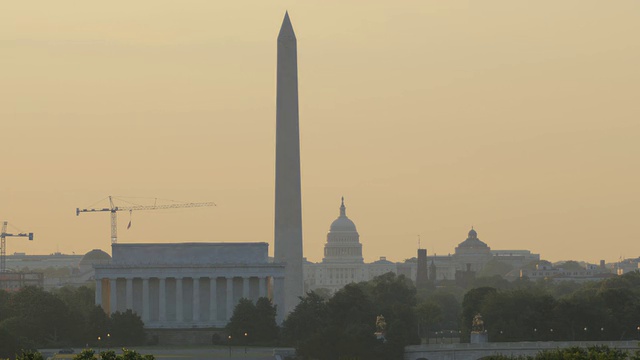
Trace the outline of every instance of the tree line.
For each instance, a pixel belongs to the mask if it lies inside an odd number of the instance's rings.
[[[632,272],[622,276],[611,278],[598,282],[588,283],[578,287],[574,291],[558,296],[542,287],[520,288],[501,290],[490,287],[481,287],[468,291],[464,297],[461,322],[463,334],[467,334],[474,314],[480,313],[484,318],[490,341],[560,341],[640,340],[640,273]]]
[[[0,358],[14,356],[20,349],[34,349],[44,347],[81,347],[106,345],[108,341],[113,346],[125,346],[143,344],[145,340],[144,325],[140,318],[129,310],[123,313],[117,312],[109,316],[98,306],[94,304],[95,293],[93,289],[83,286],[78,288],[66,287],[49,292],[37,287],[26,287],[14,293],[0,291]]]

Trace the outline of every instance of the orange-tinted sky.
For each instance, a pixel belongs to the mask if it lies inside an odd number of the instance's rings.
[[[329,224],[337,216],[340,197],[345,195],[348,214],[357,224],[367,262],[382,256],[398,261],[415,255],[418,233],[430,253],[447,254],[464,239],[471,225],[493,249],[531,249],[547,259],[613,260],[638,256],[640,121],[640,1],[357,1],[153,1],[71,1],[11,2],[0,5],[0,218],[36,235],[35,242],[8,238],[8,253],[85,252],[96,247],[109,251],[109,217],[107,213],[75,216],[74,208],[88,206],[109,194],[194,201],[215,201],[219,207],[134,213],[132,229],[125,230],[128,214],[120,214],[120,242],[243,241],[273,241],[276,38],[285,9],[289,10],[298,39],[299,62],[304,251],[309,260],[320,261]]]

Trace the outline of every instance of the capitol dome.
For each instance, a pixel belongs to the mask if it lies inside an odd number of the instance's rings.
[[[338,218],[332,222],[330,229],[327,235],[327,242],[325,245],[323,262],[336,262],[359,263],[363,263],[362,250],[362,246],[359,241],[359,235],[353,221],[346,216],[346,208],[344,204],[344,196],[340,208],[340,214]]]
[[[330,232],[340,231],[344,231],[357,232],[356,227],[352,220],[349,219],[346,215],[346,208],[344,204],[344,198],[342,198],[342,203],[340,209],[340,215],[337,219],[333,221],[330,227]]]

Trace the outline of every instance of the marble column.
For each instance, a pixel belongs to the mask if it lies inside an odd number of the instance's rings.
[[[227,277],[226,280],[226,320],[230,320],[233,313],[233,277]]]
[[[200,278],[198,277],[194,277],[193,280],[193,322],[198,322],[200,319]]]
[[[264,277],[260,277],[259,280],[259,297],[265,297],[267,296],[266,281],[267,279]]]
[[[95,305],[100,306],[102,306],[102,279],[96,279],[96,284],[95,301]]]
[[[159,321],[162,322],[166,321],[166,278],[160,278],[159,281]]]
[[[182,278],[176,278],[176,321],[179,322],[183,322],[183,287]]]
[[[144,323],[148,323],[149,319],[150,307],[149,284],[149,279],[147,278],[143,278],[142,291],[142,307],[143,309],[142,320]]]
[[[248,277],[244,277],[242,278],[243,282],[243,292],[242,297],[249,299],[250,299],[249,284],[250,286],[250,278]]]
[[[217,279],[216,277],[212,277],[211,279],[210,277],[210,285],[209,308],[209,321],[216,321],[217,319]]]
[[[114,314],[117,310],[117,294],[116,283],[116,279],[109,279],[109,312]]]
[[[131,278],[126,278],[126,309],[133,309],[133,279]]]

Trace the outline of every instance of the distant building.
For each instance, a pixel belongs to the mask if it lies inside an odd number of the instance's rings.
[[[458,279],[459,284],[469,282],[471,277],[480,275],[485,266],[492,261],[496,261],[509,265],[515,269],[519,269],[529,264],[540,261],[540,255],[532,253],[527,250],[493,250],[484,242],[479,239],[476,230],[472,228],[469,232],[467,238],[456,247],[453,255],[441,256],[435,255],[427,257],[430,267],[430,278],[434,277],[435,281],[452,280]]]
[[[418,249],[417,254],[417,266],[416,283],[416,287],[419,289],[428,287],[429,282],[429,271],[427,259],[427,249]]]
[[[22,253],[17,252],[12,255],[6,255],[6,268],[9,270],[18,271],[27,268],[31,271],[49,268],[77,268],[78,265],[83,256],[72,254],[72,255],[56,252],[49,255],[28,255],[22,252]]]
[[[566,270],[560,267],[557,267],[545,265],[538,265],[534,270],[524,269],[520,270],[520,278],[527,278],[534,281],[539,280],[570,281],[581,282],[596,281],[617,276],[601,266],[591,265],[579,270]]]
[[[0,289],[9,292],[14,292],[18,291],[24,287],[29,286],[43,287],[43,274],[36,272],[2,272],[0,275]]]
[[[634,272],[640,271],[640,258],[633,259],[625,259],[620,261],[613,264],[613,268],[614,272],[618,275],[622,275],[630,272]]]
[[[269,297],[281,311],[284,298],[284,264],[268,262],[268,243],[170,243],[166,244],[112,244],[112,261],[94,264],[96,284],[96,305],[100,305],[108,313],[130,309],[140,315],[147,328],[194,328],[223,327],[228,322],[239,299],[246,298],[256,301],[260,297]],[[277,318],[280,322],[284,316],[283,312],[278,310]]]
[[[314,263],[306,261],[303,265],[305,292],[322,288],[335,292],[347,284],[356,282],[369,281],[375,277],[389,272],[398,273],[398,265],[402,268],[402,264],[397,264],[382,257],[378,260],[371,263],[364,263],[362,255],[362,246],[356,226],[352,220],[347,217],[345,203],[342,197],[339,217],[333,221],[327,234],[327,241],[324,248],[324,256],[321,263]],[[408,268],[403,271],[410,277],[413,270]],[[415,274],[412,278],[415,279]]]

